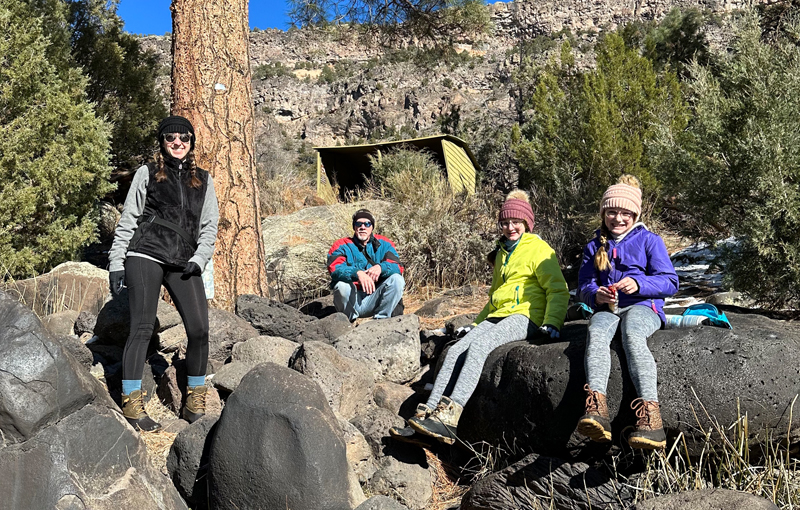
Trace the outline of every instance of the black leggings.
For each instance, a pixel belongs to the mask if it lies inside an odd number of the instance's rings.
[[[141,380],[148,346],[153,333],[162,283],[167,289],[183,321],[188,340],[186,355],[187,375],[192,376],[203,376],[206,372],[209,348],[208,344],[209,334],[208,308],[202,278],[198,276],[185,277],[181,269],[173,268],[143,257],[131,256],[125,260],[125,278],[128,290],[131,317],[130,332],[123,354],[123,380]]]

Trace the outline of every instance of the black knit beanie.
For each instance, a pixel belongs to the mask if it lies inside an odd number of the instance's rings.
[[[184,117],[180,116],[170,116],[160,121],[158,128],[157,137],[160,144],[164,134],[171,133],[191,133],[192,135],[190,150],[194,148],[195,142],[195,134],[194,129],[190,121]]]
[[[369,210],[365,209],[361,209],[356,211],[352,219],[354,228],[355,228],[355,224],[358,219],[366,219],[371,222],[374,227],[375,223],[375,220],[372,214]]]

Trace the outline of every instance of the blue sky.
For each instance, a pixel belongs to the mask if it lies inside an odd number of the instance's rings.
[[[149,35],[161,35],[172,31],[172,26],[170,8],[171,0],[120,0],[117,13],[124,22],[124,29],[129,33]],[[249,4],[251,29],[256,27],[261,29],[274,28],[285,30],[289,28],[289,22],[286,12],[288,8],[285,0],[250,0]],[[493,3],[498,0],[490,0],[486,3]]]
[[[170,9],[171,0],[120,0],[117,13],[124,22],[124,29],[129,33],[150,35],[149,34],[161,35],[172,30],[171,14]],[[289,27],[289,22],[286,12],[288,8],[285,0],[251,0],[249,3],[251,28],[257,27],[261,29],[270,28],[277,28],[285,30]]]

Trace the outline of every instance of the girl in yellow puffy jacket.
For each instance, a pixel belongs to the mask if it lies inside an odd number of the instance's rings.
[[[410,427],[417,432],[434,437],[450,445],[456,440],[457,424],[464,406],[476,388],[484,364],[490,352],[504,344],[525,339],[540,331],[553,338],[558,338],[568,308],[569,292],[554,251],[546,242],[531,232],[534,222],[534,215],[526,193],[515,189],[508,196],[500,211],[498,221],[502,234],[496,248],[489,257],[494,266],[492,285],[489,291],[489,301],[480,313],[472,326],[459,329],[457,333],[465,335],[448,350],[427,404],[420,404],[414,417],[408,420]],[[454,374],[457,379],[449,396],[443,395]],[[465,361],[459,373],[455,374],[457,362],[463,356]],[[402,432],[394,429],[389,432],[396,437],[403,438]]]

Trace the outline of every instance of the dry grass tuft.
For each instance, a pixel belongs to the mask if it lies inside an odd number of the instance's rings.
[[[163,431],[157,431],[155,432],[140,432],[140,435],[145,444],[151,465],[164,474],[168,475],[166,464],[169,452],[177,434]]]
[[[149,459],[152,465],[161,472],[166,475],[168,474],[166,466],[167,458],[171,447],[178,433],[172,433],[161,430],[154,432],[139,432],[145,444],[147,449]],[[152,419],[158,422],[162,423],[176,418],[175,414],[162,404],[157,397],[153,396],[145,405],[145,410]]]
[[[434,454],[428,450],[424,449],[427,461],[434,476],[433,485],[433,494],[431,504],[426,508],[429,510],[444,510],[460,504],[461,499],[469,487],[458,485],[459,479],[455,478],[451,475],[452,470],[448,469],[442,461]]]

